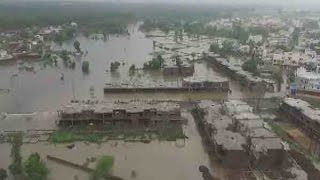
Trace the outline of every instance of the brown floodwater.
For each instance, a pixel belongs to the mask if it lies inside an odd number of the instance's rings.
[[[62,180],[60,179],[72,180],[75,175],[79,176],[79,180],[87,180],[89,175],[81,171],[51,161],[46,159],[46,155],[52,155],[75,163],[82,164],[86,161],[86,158],[97,157],[104,155],[111,155],[115,157],[115,162],[113,170],[113,174],[127,179],[134,179],[131,176],[132,171],[135,171],[137,175],[135,179],[146,180],[202,180],[202,175],[197,168],[201,165],[206,165],[212,173],[223,180],[227,176],[228,170],[220,167],[220,165],[210,159],[202,144],[202,141],[196,128],[193,118],[189,112],[184,111],[182,115],[188,119],[188,125],[184,126],[185,133],[189,138],[185,140],[179,140],[174,142],[162,141],[154,141],[148,144],[140,143],[132,143],[120,141],[110,141],[106,143],[99,144],[87,144],[80,142],[75,144],[75,149],[70,149],[66,148],[66,144],[58,144],[56,145],[48,143],[24,144],[22,148],[22,153],[24,157],[33,152],[39,152],[46,162],[50,170],[50,178],[54,180]],[[0,168],[6,168],[10,162],[10,144],[0,144],[1,153],[0,154]],[[88,167],[94,167],[94,163],[90,163]]]
[[[87,55],[80,58],[72,58],[76,63],[76,68],[73,70],[66,68],[60,59],[57,67],[48,65],[44,68],[44,62],[39,62],[29,61],[28,63],[34,67],[34,72],[19,70],[17,61],[12,62],[0,65],[0,89],[7,89],[10,91],[0,91],[0,112],[8,112],[17,113],[39,111],[46,111],[56,109],[62,104],[70,102],[73,98],[82,100],[93,99],[91,98],[110,100],[141,98],[168,99],[180,100],[199,99],[219,99],[229,97],[235,98],[242,97],[242,93],[238,87],[237,83],[230,83],[232,94],[214,92],[200,93],[195,94],[187,93],[180,93],[166,94],[162,93],[156,94],[128,94],[124,95],[114,94],[108,94],[104,95],[103,90],[106,83],[121,82],[161,82],[166,81],[174,84],[181,81],[182,77],[163,77],[161,72],[144,72],[141,70],[137,71],[133,76],[128,73],[129,68],[133,63],[138,68],[142,68],[143,64],[151,59],[153,50],[152,40],[145,37],[144,33],[138,31],[139,23],[129,25],[130,36],[112,36],[107,40],[94,40],[80,35],[76,38],[80,43],[81,48],[84,52],[88,51]],[[208,76],[222,76],[204,62],[195,62],[195,75]],[[62,46],[52,43],[50,47],[54,50],[66,49],[74,52],[73,41],[63,43]],[[85,60],[89,61],[90,65],[90,74],[83,74],[81,68],[81,63]],[[117,72],[110,73],[110,62],[118,61],[122,63]],[[59,79],[62,72],[64,75],[64,81]],[[94,87],[94,91],[90,92],[90,87]]]
[[[79,59],[74,59],[77,67],[73,70],[65,67],[60,60],[57,66],[43,66],[43,62],[29,62],[35,68],[34,72],[20,71],[16,62],[0,65],[0,89],[8,89],[9,91],[0,91],[0,112],[9,112],[14,113],[55,111],[60,105],[70,102],[73,98],[83,100],[89,99],[108,100],[150,99],[165,100],[187,100],[237,98],[252,96],[251,92],[242,89],[237,82],[230,81],[231,94],[224,92],[168,93],[141,93],[119,94],[103,94],[103,88],[106,83],[136,81],[150,82],[169,81],[173,83],[181,81],[181,77],[163,77],[160,71],[150,72],[137,71],[132,77],[128,72],[129,67],[134,64],[139,68],[152,57],[149,54],[153,52],[152,40],[145,37],[143,33],[138,31],[138,24],[131,24],[129,28],[130,36],[111,36],[107,41],[101,40],[94,40],[81,36],[76,38],[80,43],[83,51],[88,51],[87,55]],[[94,144],[77,143],[74,149],[70,150],[63,144],[56,145],[48,143],[24,144],[22,150],[24,157],[32,152],[39,152],[47,162],[50,172],[51,179],[56,180],[64,179],[71,180],[76,174],[80,180],[88,179],[88,175],[80,171],[46,160],[45,155],[52,155],[81,164],[89,157],[97,157],[103,155],[111,155],[115,156],[114,174],[127,179],[131,179],[131,172],[135,171],[139,180],[202,180],[201,174],[198,170],[199,165],[205,165],[220,178],[224,179],[229,171],[220,167],[219,164],[209,159],[190,113],[184,111],[183,115],[187,117],[189,121],[188,125],[184,126],[184,131],[189,138],[184,141],[170,142],[164,142],[154,141],[148,144],[140,143],[131,143],[120,141],[107,142],[100,145]],[[36,128],[45,129],[56,128],[54,121],[58,117],[53,113],[39,113],[36,118],[29,120],[25,118],[14,117],[4,120],[0,120],[0,130],[24,130]],[[195,62],[195,74],[203,76],[223,76],[204,61]],[[7,168],[10,161],[10,144],[0,144],[0,168]],[[73,41],[61,45],[51,44],[53,49],[58,50],[65,49],[73,51]],[[81,63],[85,60],[90,61],[90,74],[82,74]],[[110,63],[118,60],[121,64],[118,71],[113,73],[109,71]],[[64,81],[60,80],[60,73],[64,73]],[[89,167],[95,166],[92,162]],[[94,90],[90,91],[91,86]]]

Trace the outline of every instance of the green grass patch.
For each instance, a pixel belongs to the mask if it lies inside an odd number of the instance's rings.
[[[114,162],[114,158],[113,156],[105,155],[98,159],[98,161],[96,163],[95,169],[93,173],[91,175],[90,179],[93,180],[98,180],[102,178],[106,179],[106,178],[112,174],[112,169]]]
[[[55,143],[67,143],[79,141],[93,142],[96,143],[101,142],[105,138],[111,140],[148,140],[157,139],[161,140],[174,141],[177,139],[182,139],[187,138],[184,133],[182,127],[172,126],[160,126],[162,127],[142,128],[137,128],[139,127],[133,128],[109,127],[102,130],[101,131],[89,132],[87,130],[69,131],[57,131],[52,134],[49,141]]]
[[[303,100],[309,102],[307,103],[311,103],[309,104],[316,108],[320,108],[320,99],[306,96],[298,96],[299,98]]]
[[[290,148],[293,150],[297,151],[305,155],[306,158],[312,161],[318,162],[320,161],[319,157],[315,156],[314,156],[309,152],[304,149],[301,145],[297,144],[294,140],[289,137],[285,129],[282,127],[277,123],[273,121],[269,120],[270,121],[267,121],[269,125],[276,134],[283,140],[288,143]]]
[[[52,134],[50,138],[50,142],[57,143],[66,143],[78,141],[96,142],[102,141],[103,135],[99,134],[79,134],[74,132],[70,132],[58,131]]]

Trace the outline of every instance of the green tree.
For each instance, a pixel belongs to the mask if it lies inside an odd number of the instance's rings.
[[[272,77],[276,82],[278,87],[278,91],[281,91],[281,85],[283,82],[282,72],[279,70],[275,71],[274,71],[272,75]]]
[[[4,180],[8,177],[7,172],[5,169],[1,168],[0,171],[0,180]]]
[[[290,71],[287,76],[287,82],[288,84],[296,82],[295,81],[295,72],[294,71]]]
[[[22,142],[23,136],[22,138],[22,133],[15,133],[11,135],[10,136],[11,150],[11,156],[12,162],[9,166],[9,169],[12,174],[13,175],[18,178],[24,177],[23,176],[23,170],[22,161],[21,150]]]
[[[161,55],[157,55],[157,56],[152,58],[152,60],[146,63],[144,63],[144,67],[143,67],[145,70],[150,69],[156,70],[157,69],[161,69],[163,66],[164,60]]]
[[[135,65],[133,64],[132,64],[129,69],[129,71],[135,71],[136,69]]]
[[[295,28],[292,34],[292,38],[291,42],[292,40],[291,44],[292,48],[297,45],[298,45],[299,41],[299,36],[300,30],[297,28]]]
[[[73,45],[77,52],[81,52],[80,43],[78,40],[76,40]]]
[[[112,62],[110,66],[110,71],[112,72],[116,71],[119,67],[120,66],[120,62],[116,61],[114,62]]]
[[[243,62],[242,68],[245,72],[246,71],[253,73],[253,75],[258,75],[259,73],[257,69],[258,62],[256,61],[258,60],[252,59],[249,60],[244,63]]]
[[[27,180],[46,180],[48,175],[49,171],[46,165],[41,159],[38,153],[32,153],[28,158],[26,162],[25,163],[25,169]]]
[[[105,179],[109,176],[111,175],[111,171],[114,163],[114,158],[111,156],[103,156],[97,161],[95,169],[92,175],[91,176],[91,180],[98,180],[103,178]]]
[[[69,54],[68,56],[68,51],[64,50],[62,51],[60,56],[63,61],[66,62],[70,59]]]
[[[135,72],[136,68],[134,64],[132,64],[129,69],[129,75],[131,76],[135,74]]]

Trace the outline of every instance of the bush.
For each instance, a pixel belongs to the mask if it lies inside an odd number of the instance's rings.
[[[92,180],[99,180],[99,179],[107,177],[111,175],[111,171],[114,163],[114,157],[107,155],[102,157],[97,161],[95,169],[91,177]]]

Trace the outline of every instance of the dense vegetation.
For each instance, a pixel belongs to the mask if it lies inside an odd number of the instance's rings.
[[[45,164],[41,159],[38,153],[34,153],[30,155],[26,161],[23,167],[21,152],[22,141],[23,139],[22,133],[15,133],[10,136],[11,150],[11,156],[12,162],[9,166],[10,171],[14,177],[14,179],[21,180],[46,180],[48,175],[49,171]],[[1,178],[5,177],[5,172],[1,170]]]
[[[70,24],[70,22],[76,22],[87,31],[91,33],[101,32],[112,33],[126,33],[127,31],[126,27],[130,21],[134,20],[134,16],[124,10],[118,11],[119,8],[114,7],[110,4],[98,3],[82,3],[76,2],[72,3],[68,3],[32,2],[22,3],[17,4],[11,3],[4,3],[0,4],[0,27],[6,29],[22,28],[27,27],[40,26],[55,25]],[[68,29],[60,36],[56,37],[57,40],[67,37],[72,33],[73,29]]]
[[[184,133],[182,128],[180,127],[162,126],[164,127],[151,128],[147,129],[143,128],[131,128],[109,127],[103,131],[99,133],[88,133],[74,132],[58,131],[53,133],[50,138],[50,142],[55,143],[66,143],[79,141],[94,142],[96,143],[101,142],[107,137],[110,140],[114,139],[114,140],[122,139],[126,140],[139,139],[142,141],[146,140],[150,140],[156,138],[160,140],[169,140],[169,141],[178,139],[182,139],[187,138]]]
[[[22,161],[21,150],[22,142],[22,138],[23,138],[21,133],[15,133],[11,135],[10,139],[11,147],[12,145],[11,152],[11,157],[12,161],[10,165],[9,164],[9,169],[13,176],[18,179],[22,179],[24,178]]]
[[[32,153],[28,158],[25,163],[25,167],[26,179],[29,180],[46,180],[48,175],[49,171],[46,165],[41,159],[39,154],[37,153]]]
[[[246,71],[253,73],[253,75],[258,75],[259,73],[257,67],[258,63],[257,60],[253,59],[251,59],[249,60],[244,63],[243,62],[242,68],[245,72]]]

